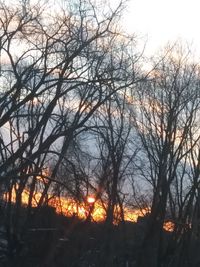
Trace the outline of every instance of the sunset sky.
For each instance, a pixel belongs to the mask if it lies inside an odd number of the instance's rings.
[[[129,0],[127,9],[125,14],[123,18],[125,27],[126,30],[132,33],[135,33],[145,40],[147,40],[146,54],[151,54],[161,46],[162,46],[168,41],[174,41],[180,39],[187,42],[192,49],[195,50],[198,55],[200,55],[200,0],[133,0]]]

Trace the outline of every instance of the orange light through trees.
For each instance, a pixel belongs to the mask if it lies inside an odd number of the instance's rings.
[[[164,229],[169,232],[173,232],[175,227],[174,223],[170,221],[166,221],[163,226]]]
[[[98,222],[104,221],[106,217],[106,212],[102,205],[100,201],[96,200],[94,196],[88,196],[86,199],[86,203],[81,203],[77,204],[77,203],[74,199],[61,197],[59,198],[56,197],[52,198],[49,196],[50,200],[49,201],[49,205],[55,208],[55,209],[58,214],[61,213],[66,216],[70,216],[68,217],[74,216],[75,213],[78,218],[85,220],[87,218],[88,214],[88,205],[92,205],[93,207],[91,211],[91,217],[93,221]],[[138,217],[142,217],[149,212],[150,212],[150,210],[142,209],[132,209],[124,208],[124,217],[125,221],[136,222],[137,222],[138,218]],[[172,222],[168,221],[166,222],[165,222],[163,227],[166,231],[170,231],[171,233],[174,229],[174,225]],[[29,193],[26,189],[22,194],[22,202],[25,207],[28,203],[29,195]],[[39,200],[41,196],[41,193],[38,193],[34,195],[34,199],[32,201],[32,207],[36,207]],[[16,197],[15,190],[13,190],[12,193],[12,202],[16,202]],[[4,196],[5,198],[6,200],[6,196]]]

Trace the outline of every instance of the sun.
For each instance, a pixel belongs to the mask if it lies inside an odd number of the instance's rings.
[[[93,204],[95,202],[95,198],[93,196],[89,196],[87,197],[87,201],[89,204]]]

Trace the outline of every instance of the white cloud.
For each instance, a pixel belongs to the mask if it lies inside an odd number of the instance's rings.
[[[199,32],[200,18],[199,14],[200,6],[200,2],[197,0],[141,0],[130,0],[126,13],[123,19],[124,21],[125,29],[131,32],[135,32],[141,36],[148,36],[148,41],[147,48],[150,53],[167,42],[169,40],[174,41],[179,38],[183,39],[190,43],[193,43],[193,46],[199,51],[197,51],[200,56],[200,50],[198,46],[200,42],[200,36]]]

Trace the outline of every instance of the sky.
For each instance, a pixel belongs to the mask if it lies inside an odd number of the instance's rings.
[[[200,56],[200,0],[129,0],[127,9],[123,17],[123,21],[124,27],[129,33],[136,33],[139,37],[144,39],[144,41],[147,40],[146,50],[146,54],[150,55],[154,53],[158,48],[163,46],[169,41],[173,42],[178,39],[187,42],[189,46],[191,46],[195,53]]]
[[[141,41],[141,43],[146,43],[146,47],[145,52],[147,56],[154,54],[159,48],[164,46],[169,41],[174,42],[178,39],[187,42],[197,56],[200,58],[200,0],[127,0],[127,7],[122,18],[122,23],[123,27],[127,32],[136,34]],[[112,6],[117,6],[120,0],[108,0]],[[50,0],[55,4],[57,0]],[[93,0],[97,2],[102,0]],[[31,0],[36,2],[39,0]],[[64,2],[66,0],[60,0]]]

